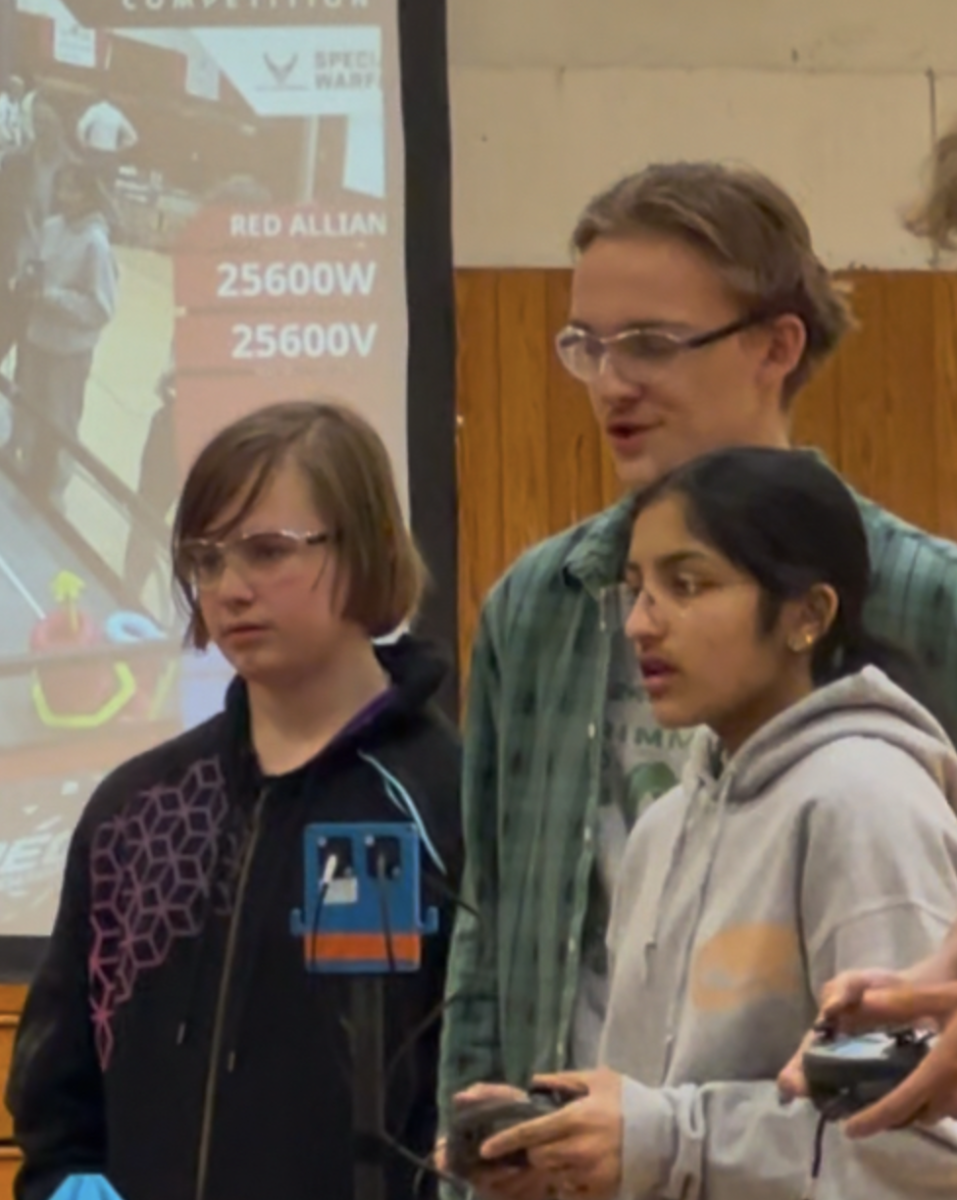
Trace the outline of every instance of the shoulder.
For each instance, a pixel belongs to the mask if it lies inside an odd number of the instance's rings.
[[[456,726],[437,704],[430,704],[424,708],[417,718],[411,733],[409,743],[403,748],[400,743],[399,752],[403,758],[428,764],[429,773],[444,784],[454,783],[458,787],[462,756],[462,740],[460,732]]]
[[[568,566],[573,557],[591,544],[602,545],[620,526],[622,509],[620,504],[597,514],[536,544],[521,554],[490,591],[483,607],[483,616],[494,623],[521,606],[539,606],[551,599],[558,604],[569,589]]]
[[[198,771],[203,778],[220,778],[219,758],[222,745],[223,714],[217,714],[213,718],[126,761],[107,774],[94,791],[81,818],[82,826],[91,829],[116,816],[135,796],[156,788],[182,788],[190,773]]]
[[[428,706],[415,717],[396,728],[388,741],[367,751],[366,755],[381,770],[388,772],[413,801],[438,849],[452,879],[458,879],[461,873],[462,847],[462,824],[461,793],[462,759],[461,738],[455,726],[436,706]]]
[[[579,543],[598,525],[604,514],[599,514],[536,544],[521,554],[494,587],[491,596],[548,588],[550,581],[561,574],[569,556]]]
[[[945,587],[951,596],[957,596],[957,545],[947,539],[933,535],[906,521],[870,500],[856,496],[869,540],[876,586],[896,585]]]
[[[935,829],[957,843],[957,819],[945,789],[953,786],[957,762],[951,752],[942,749],[922,763],[904,748],[884,738],[860,735],[838,739],[812,752],[797,767],[791,781],[807,805],[812,821],[829,836],[846,836],[857,841],[875,836],[898,839],[906,829]]]
[[[451,805],[457,810],[461,782],[462,754],[461,736],[455,726],[436,705],[429,705],[395,726],[387,738],[368,746],[363,753],[398,778],[414,793],[423,794],[429,804]]]

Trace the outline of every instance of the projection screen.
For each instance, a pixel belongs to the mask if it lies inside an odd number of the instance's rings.
[[[367,413],[387,440],[411,519],[436,579],[426,623],[454,646],[454,423],[444,6],[436,1],[347,0],[11,0],[0,6],[0,975],[27,972],[52,924],[67,845],[81,808],[100,778],[118,762],[210,716],[220,705],[229,670],[219,657],[182,652],[183,621],[171,598],[168,547],[171,514],[185,470],[201,444],[222,425],[255,407],[288,398],[335,394]],[[85,169],[68,177],[96,198],[83,222],[64,220],[61,181],[72,163]]]

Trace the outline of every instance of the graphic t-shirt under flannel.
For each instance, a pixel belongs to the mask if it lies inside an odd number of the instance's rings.
[[[682,730],[664,731],[656,724],[651,705],[643,689],[635,649],[620,625],[612,631],[604,728],[602,736],[601,788],[595,835],[595,860],[590,874],[588,897],[581,939],[581,965],[570,1050],[571,1066],[583,1070],[596,1065],[598,1046],[609,993],[608,960],[605,942],[612,894],[629,832],[644,809],[677,784],[694,732]]]

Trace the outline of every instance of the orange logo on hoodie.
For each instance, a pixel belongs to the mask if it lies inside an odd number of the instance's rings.
[[[786,924],[751,923],[733,926],[716,935],[699,950],[694,959],[691,975],[691,1000],[699,1010],[712,1012],[732,1010],[774,995],[791,996],[802,986],[802,963],[799,939],[794,929]]]

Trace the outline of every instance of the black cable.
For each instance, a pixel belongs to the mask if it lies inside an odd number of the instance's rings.
[[[815,1133],[813,1154],[811,1170],[805,1194],[804,1200],[813,1200],[813,1194],[817,1182],[820,1176],[823,1156],[824,1139],[829,1120],[827,1113],[822,1113],[819,1118]]]
[[[399,1064],[457,997],[453,995],[437,1003],[403,1040],[391,1057],[386,1067],[383,1091],[387,1098]],[[401,1157],[419,1170],[413,1186],[417,1194],[423,1174],[429,1174],[466,1196],[468,1191],[460,1181],[440,1170],[431,1158],[424,1158],[410,1150],[388,1131],[384,1122],[379,1134],[385,1144]],[[376,875],[381,915],[390,974],[397,973],[396,959],[388,907],[387,884],[384,855],[380,853],[376,860]],[[478,917],[478,913],[443,884],[439,888],[456,904]],[[434,878],[430,881],[435,885],[439,881]]]
[[[322,863],[322,873],[319,878],[312,923],[309,928],[313,942],[317,941],[325,901],[333,879],[338,869],[338,861],[334,855]],[[312,978],[311,989],[314,994],[318,1006],[318,993],[322,985],[322,973],[318,969],[319,952],[314,953],[311,968],[308,957],[308,948],[305,952],[307,971],[311,971]],[[334,1042],[332,1052],[340,1071],[348,1078],[348,1064],[344,1061],[340,1047]],[[346,1034],[347,1039],[352,1037],[351,1025],[346,1018],[340,1016],[339,1021]],[[330,862],[334,863],[330,872]]]
[[[397,973],[396,958],[390,919],[387,887],[386,866],[384,853],[380,851],[376,859],[376,876],[381,920],[386,946],[386,951],[390,974]]]
[[[823,1158],[824,1143],[827,1127],[832,1121],[840,1117],[846,1097],[843,1093],[837,1096],[822,1110],[816,1127],[811,1169],[803,1200],[813,1200],[813,1194],[821,1173]]]
[[[379,1135],[385,1144],[417,1169],[417,1174],[412,1190],[417,1194],[424,1173],[432,1174],[453,1187],[458,1182],[439,1170],[433,1162],[416,1154],[403,1145],[400,1140],[392,1135],[386,1127],[383,1113],[383,1124],[379,1131]],[[376,859],[376,873],[381,919],[386,945],[389,974],[397,974],[397,965],[389,912],[385,856],[380,852]],[[386,1069],[383,1091],[387,1098],[398,1053],[392,1057]],[[412,1031],[418,1035],[415,1040],[425,1031],[422,1022]],[[431,1013],[427,1028],[436,1017]],[[400,1046],[400,1051],[406,1045],[407,1037]],[[445,1007],[443,1002],[439,1012]]]
[[[431,888],[453,903],[458,908],[468,913],[477,921],[481,920],[479,912],[472,905],[465,901],[438,875],[423,874],[423,883],[426,888]]]

